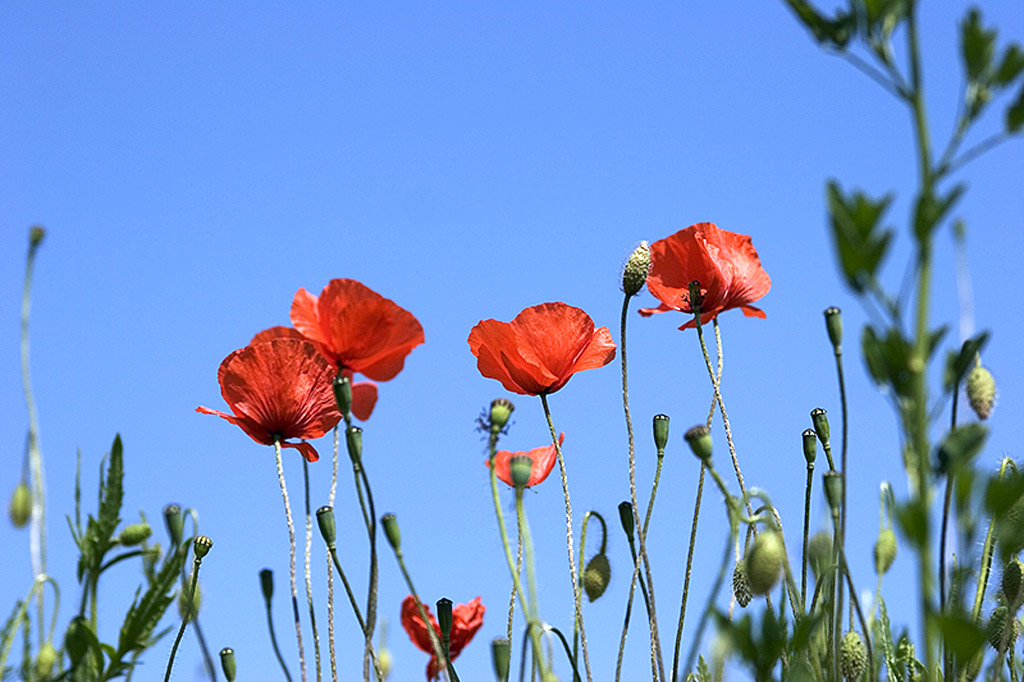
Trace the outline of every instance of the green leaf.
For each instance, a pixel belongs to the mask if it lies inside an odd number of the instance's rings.
[[[1007,108],[1006,117],[1006,128],[1009,133],[1018,133],[1024,126],[1024,86],[1023,84],[1015,101]]]
[[[880,338],[872,327],[865,327],[862,337],[862,351],[870,373],[878,385],[890,388],[898,397],[905,398],[912,394],[912,374],[910,370],[910,360],[913,350],[909,341],[905,339],[897,328],[891,328],[884,338]]]
[[[827,188],[827,194],[833,237],[845,277],[849,286],[858,292],[863,292],[870,283],[887,251],[893,232],[879,226],[882,216],[892,201],[892,195],[887,195],[876,201],[861,192],[856,192],[850,197],[845,196],[837,183],[831,180]]]
[[[972,8],[961,24],[961,52],[969,82],[975,82],[987,80],[993,59],[996,34],[996,30],[986,31],[981,25],[981,16],[978,8]]]
[[[905,537],[916,547],[922,547],[927,537],[927,511],[920,501],[906,503],[896,507],[896,519]]]
[[[952,188],[944,197],[937,197],[930,193],[920,195],[915,205],[915,233],[919,241],[927,240],[949,211],[966,190],[966,186],[961,183]]]
[[[1001,516],[1007,513],[1011,508],[1024,494],[1024,474],[1020,473],[1015,470],[1009,470],[1001,477],[993,474],[989,479],[985,492],[985,510],[994,516]]]
[[[972,338],[965,340],[959,352],[950,351],[947,356],[943,382],[944,390],[950,393],[961,382],[977,356],[987,342],[990,332],[985,331]]]
[[[966,661],[979,651],[986,641],[986,634],[984,629],[963,614],[943,614],[936,617],[946,648],[962,661]]]
[[[938,449],[938,458],[941,471],[951,470],[956,471],[963,469],[970,468],[971,461],[980,451],[988,434],[988,428],[978,422],[973,422],[957,428],[949,433]]]
[[[117,661],[133,650],[143,648],[150,639],[153,631],[169,605],[174,600],[171,592],[175,585],[183,567],[188,549],[184,543],[175,553],[169,556],[140,600],[137,595],[125,617],[119,636],[117,651]]]
[[[123,457],[122,444],[119,434],[115,438],[111,449],[107,472],[107,479],[101,490],[101,498],[98,521],[100,525],[101,538],[108,539],[113,535],[121,521],[119,516],[122,504],[123,492]]]
[[[1005,86],[1011,83],[1024,69],[1024,53],[1016,43],[1010,45],[1004,50],[1002,58],[993,78],[993,84],[1000,86]]]

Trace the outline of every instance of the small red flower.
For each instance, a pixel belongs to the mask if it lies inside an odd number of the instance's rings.
[[[497,451],[494,458],[495,473],[498,478],[510,486],[514,486],[510,470],[510,460],[517,456],[527,456],[532,460],[531,473],[527,483],[524,487],[532,487],[544,481],[552,470],[557,458],[557,452],[556,447],[553,444],[532,449],[527,452],[514,452],[503,450]],[[559,446],[564,442],[564,433],[560,433]],[[484,462],[489,469],[491,465],[490,457]]]
[[[424,333],[420,324],[412,314],[358,282],[347,279],[334,279],[326,286],[318,298],[300,287],[294,298],[291,310],[291,320],[296,330],[315,344],[327,359],[338,367],[363,374],[377,381],[391,380],[403,367],[405,358],[413,348],[424,342]]]
[[[701,324],[709,322],[722,312],[734,308],[740,308],[746,316],[764,318],[766,313],[750,304],[767,294],[771,286],[770,278],[763,268],[749,236],[722,230],[712,223],[697,223],[651,245],[651,268],[647,281],[649,291],[662,302],[657,308],[646,308],[639,311],[644,316],[674,310],[692,314],[689,298],[689,282],[699,281],[704,299],[701,306]],[[691,319],[679,329],[684,329],[697,326]]]
[[[351,370],[343,369],[342,374],[351,380],[352,396],[351,412],[359,420],[366,421],[371,415],[378,397],[377,385],[373,382],[368,381],[360,382],[353,381],[353,374]],[[290,327],[278,326],[264,330],[252,338],[251,345],[276,338],[294,338],[302,340],[307,340],[300,332]]]
[[[483,376],[499,380],[507,390],[521,394],[536,395],[552,393],[562,388],[576,372],[601,367],[613,360],[616,346],[607,327],[595,328],[594,322],[585,311],[560,302],[543,304],[525,309],[510,322],[506,323],[491,319],[479,322],[471,331],[468,340],[472,352],[478,359],[478,369]]]
[[[454,660],[482,626],[485,609],[481,602],[481,598],[477,597],[469,603],[454,605],[452,615],[452,626],[450,636],[449,657]],[[431,654],[427,669],[427,679],[432,680],[438,677],[439,668],[428,630],[422,619],[414,597],[410,595],[403,600],[401,611],[401,622],[412,642],[422,651]],[[440,627],[428,606],[424,605],[431,625],[440,641],[441,637]],[[445,668],[443,661],[439,669]]]
[[[308,439],[321,437],[336,425],[341,418],[330,385],[335,372],[309,341],[289,338],[280,338],[250,345],[231,353],[220,365],[218,376],[223,398],[234,414],[229,414],[201,406],[195,410],[200,413],[217,415],[237,425],[259,444],[272,445],[279,438],[283,447],[296,448],[310,463],[320,458],[311,444],[284,442],[287,438]]]

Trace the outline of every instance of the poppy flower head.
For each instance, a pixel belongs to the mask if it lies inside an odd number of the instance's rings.
[[[532,487],[544,481],[552,470],[557,458],[557,451],[553,443],[546,446],[535,448],[527,452],[514,452],[503,450],[497,451],[494,457],[495,475],[509,486],[514,486],[510,468],[511,459],[517,456],[525,456],[531,459],[531,472],[525,487]],[[559,435],[559,447],[564,441],[564,432]],[[486,467],[491,468],[491,461],[489,457],[485,462]]]
[[[644,316],[674,310],[690,313],[694,312],[689,299],[689,286],[691,281],[699,281],[702,297],[701,308],[701,324],[709,322],[722,312],[734,308],[740,308],[746,316],[764,318],[766,313],[750,304],[767,294],[771,286],[770,278],[761,265],[760,260],[749,236],[722,230],[712,223],[697,223],[651,245],[651,269],[647,280],[648,290],[661,302],[657,308],[646,308],[639,311]],[[690,320],[679,329],[695,327],[695,321]]]
[[[221,363],[218,374],[222,395],[232,414],[200,406],[197,412],[219,416],[237,425],[259,444],[272,445],[279,439],[283,447],[296,448],[310,462],[320,458],[311,444],[285,442],[288,438],[307,439],[318,438],[335,426],[341,418],[330,385],[335,372],[309,341],[292,338],[276,338],[247,346],[232,353]]]
[[[449,657],[454,660],[482,626],[485,609],[479,596],[468,603],[455,605],[452,612],[452,625],[450,634]],[[436,678],[440,669],[444,667],[443,661],[439,668],[428,630],[422,618],[414,596],[410,595],[403,600],[401,611],[401,620],[403,627],[416,647],[431,655],[427,668],[427,679],[432,680]],[[440,642],[441,634],[439,626],[429,607],[423,605],[431,624]]]
[[[616,346],[607,327],[596,328],[586,311],[556,301],[525,309],[510,322],[501,322],[493,319],[480,321],[471,331],[468,340],[471,350],[478,360],[478,368],[482,375],[499,380],[506,389],[519,394],[536,395],[553,393],[563,387],[576,372],[605,366],[614,358]]]
[[[413,348],[424,342],[424,333],[420,324],[412,314],[358,282],[350,279],[334,279],[326,286],[318,297],[300,288],[294,297],[291,312],[291,320],[296,330],[315,344],[323,355],[337,367],[360,373],[378,381],[391,380],[403,367],[405,358]]]

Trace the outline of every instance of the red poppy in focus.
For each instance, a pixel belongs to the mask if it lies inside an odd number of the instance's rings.
[[[491,319],[479,322],[471,331],[468,340],[472,352],[478,359],[478,370],[486,377],[498,379],[506,389],[519,394],[538,395],[552,393],[562,388],[576,372],[601,367],[613,360],[616,346],[607,327],[595,328],[594,322],[585,311],[556,301],[527,308],[508,323]]]
[[[353,381],[353,371],[344,368],[341,373],[351,381],[352,397],[351,412],[359,420],[366,421],[371,415],[378,397],[378,390],[375,382],[365,381],[359,382]],[[300,332],[290,327],[278,326],[264,330],[252,338],[251,345],[277,338],[294,338],[302,340],[307,340]]]
[[[643,316],[674,310],[692,314],[689,298],[689,282],[699,281],[704,299],[701,305],[701,324],[709,322],[722,312],[734,308],[740,308],[746,316],[764,318],[766,313],[750,304],[767,294],[771,286],[770,278],[763,268],[749,236],[722,230],[712,223],[697,223],[651,245],[651,267],[647,282],[649,291],[662,302],[657,308],[639,309]],[[695,327],[695,320],[690,320],[679,329]]]
[[[454,605],[452,613],[452,625],[450,634],[449,657],[454,660],[482,626],[485,609],[481,602],[481,598],[477,597],[469,603]],[[401,611],[401,622],[412,642],[422,651],[431,654],[427,669],[427,679],[432,680],[438,677],[439,668],[428,630],[422,619],[414,597],[410,595],[403,600]],[[440,628],[428,606],[423,605],[431,624],[440,642],[441,636]],[[445,666],[442,661],[441,670]]]
[[[237,425],[259,444],[272,445],[279,438],[283,447],[296,448],[310,463],[320,458],[313,446],[307,443],[288,443],[287,438],[310,439],[321,437],[336,425],[340,418],[331,386],[334,370],[309,341],[287,338],[279,338],[250,345],[231,353],[220,365],[218,376],[223,398],[234,414],[229,414],[201,406],[195,410],[200,413],[217,415]]]
[[[339,368],[357,372],[377,381],[391,380],[403,367],[405,358],[413,348],[424,342],[424,333],[420,324],[412,314],[358,282],[347,279],[334,279],[326,286],[318,298],[300,287],[294,298],[290,317],[295,328],[310,341],[314,342],[325,357]]]
[[[510,468],[510,460],[517,456],[528,456],[531,460],[531,472],[525,487],[531,487],[544,481],[552,470],[557,458],[557,450],[553,444],[532,449],[527,452],[514,452],[502,450],[496,452],[494,459],[495,473],[497,477],[508,485],[513,486]],[[564,432],[559,435],[559,447],[564,441]],[[484,462],[489,469],[491,465],[490,457]]]

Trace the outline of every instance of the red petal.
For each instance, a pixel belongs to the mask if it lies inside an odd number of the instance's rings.
[[[536,448],[526,452],[515,452],[503,450],[497,451],[494,458],[495,474],[498,478],[508,485],[513,486],[510,470],[510,461],[513,456],[528,456],[531,460],[531,474],[525,487],[532,487],[544,481],[551,472],[557,459],[557,451],[553,444]],[[559,447],[564,441],[564,431],[559,438]],[[490,468],[491,462],[489,458],[483,463]]]
[[[250,345],[257,343],[265,342],[277,338],[293,338],[302,340],[306,338],[297,330],[293,328],[284,326],[275,326],[262,331],[255,335],[250,342]]]
[[[317,313],[318,298],[301,287],[296,293],[293,299],[290,316],[291,321],[296,330],[311,341],[322,345],[325,341]]]
[[[372,413],[378,397],[378,390],[376,385],[372,382],[352,382],[352,397],[351,412],[358,419],[362,421],[368,420]]]

